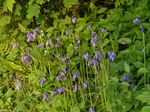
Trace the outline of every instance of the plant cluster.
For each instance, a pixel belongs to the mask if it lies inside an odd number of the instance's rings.
[[[150,90],[149,77],[150,69],[150,46],[150,22],[150,2],[147,0],[120,0],[112,1],[108,0],[102,1],[95,0],[89,1],[85,0],[81,1],[75,0],[52,0],[5,0],[4,2],[0,2],[0,78],[0,110],[5,111],[14,111],[18,112],[22,111],[53,112],[133,112],[149,112],[150,108]]]

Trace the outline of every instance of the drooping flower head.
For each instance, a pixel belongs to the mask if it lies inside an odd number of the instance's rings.
[[[29,60],[29,57],[33,57],[30,53],[26,54],[25,52],[22,56],[22,62],[26,62],[27,63],[26,67],[27,66],[29,65],[33,62]]]
[[[122,79],[119,81],[127,80],[125,81],[130,81],[130,76],[129,76],[125,74],[124,74]]]
[[[44,92],[42,100],[48,100],[49,98],[47,94],[45,93]]]
[[[100,30],[104,33],[106,33],[107,32],[105,28],[101,28]]]
[[[20,82],[16,85],[15,90],[18,90],[19,91],[22,86],[21,82]]]
[[[135,25],[137,23],[141,23],[141,21],[139,17],[138,17],[134,19],[133,22]]]
[[[42,84],[47,80],[45,79],[47,78],[43,77],[38,81]]]
[[[87,28],[87,30],[92,30],[92,25],[88,25]]]
[[[67,35],[71,32],[68,30],[65,31],[66,35]]]
[[[88,82],[89,81],[85,81],[83,85],[84,88],[87,88]]]
[[[73,76],[72,81],[75,81],[78,75],[78,71],[75,71]]]
[[[94,48],[95,45],[96,47],[96,41],[100,42],[100,39],[95,35],[91,38],[91,42]]]
[[[72,20],[72,23],[76,23],[77,20],[75,16]]]
[[[90,107],[88,112],[94,112],[95,111],[94,107]]]
[[[114,61],[114,56],[115,56],[114,52],[110,50],[108,53],[108,57],[109,55],[110,60]]]
[[[78,92],[76,91],[81,89],[80,88],[79,84],[75,84],[74,87],[74,92]]]
[[[62,93],[65,92],[65,89],[61,87],[53,91],[52,96],[53,96],[58,93]]]
[[[142,25],[140,25],[140,28],[143,33],[144,31],[144,29]]]
[[[83,59],[89,60],[89,54],[87,53],[85,53],[83,57],[85,58]]]

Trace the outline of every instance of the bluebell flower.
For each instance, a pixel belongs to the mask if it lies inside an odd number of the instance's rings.
[[[71,32],[68,30],[65,31],[66,35],[67,35]]]
[[[88,112],[94,112],[95,111],[94,107],[90,107]]]
[[[27,46],[26,51],[29,51],[30,49],[30,47],[28,47]]]
[[[124,40],[120,40],[120,41],[124,46],[126,43]]]
[[[98,51],[95,51],[95,56],[94,54],[93,59],[96,59],[97,60],[102,58],[103,56],[102,52]]]
[[[95,45],[96,47],[96,41],[100,42],[100,39],[95,35],[91,38],[91,42],[94,48]]]
[[[139,17],[138,17],[134,19],[133,22],[135,25],[137,23],[141,23],[141,21]]]
[[[22,86],[21,82],[20,82],[16,85],[15,90],[18,90],[19,91]]]
[[[131,89],[136,85],[132,84],[130,88]]]
[[[123,76],[123,80],[122,78],[121,81],[126,80],[126,81],[130,81],[130,76],[128,76],[124,74]]]
[[[65,70],[63,71],[62,71],[61,75],[64,76],[65,76],[66,73],[67,75],[67,71]]]
[[[45,93],[44,92],[42,100],[48,100],[49,98],[47,94]]]
[[[78,75],[78,71],[75,71],[73,76],[72,81],[75,81]]]
[[[61,77],[63,76],[59,75],[55,78],[59,81],[63,78]]]
[[[65,92],[65,89],[61,87],[53,91],[52,96],[53,96],[58,93],[62,93]]]
[[[77,50],[78,48],[78,46],[74,46],[74,50]]]
[[[56,39],[57,42],[60,42],[60,38],[58,36]]]
[[[101,28],[100,30],[104,33],[106,33],[107,32],[105,28]]]
[[[83,85],[84,88],[87,88],[88,82],[89,81],[85,81]]]
[[[85,58],[83,59],[89,60],[89,54],[87,53],[85,53],[83,57]]]
[[[80,90],[80,86],[77,84],[75,84],[74,87],[74,92],[77,92],[77,90]]]
[[[33,62],[29,60],[29,57],[34,57],[30,54],[28,54],[24,53],[22,56],[22,62],[27,62],[27,63],[26,67],[27,66],[29,65]]]
[[[61,57],[61,58],[63,62],[67,61],[69,57],[67,56],[63,57]]]
[[[72,20],[72,23],[76,23],[77,20],[75,16]]]
[[[14,42],[12,47],[14,48],[19,46],[19,43]]]
[[[145,51],[143,47],[142,52],[144,52]]]
[[[80,43],[80,39],[78,38],[76,38],[78,45]]]
[[[38,47],[44,47],[44,44],[40,43],[39,45],[38,43]]]
[[[43,77],[38,81],[42,84],[47,80],[45,79],[47,78]]]
[[[88,61],[88,65],[89,67],[92,63],[93,65],[93,60],[91,59],[89,59]]]
[[[109,50],[108,55],[110,59],[110,60],[114,61],[114,57],[115,55],[113,51],[110,51]]]
[[[140,25],[140,28],[143,33],[144,31],[144,29],[142,25]]]
[[[46,46],[50,46],[48,45],[53,46],[53,41],[50,39],[46,41]]]
[[[33,32],[29,31],[27,35],[27,42],[33,41],[32,38],[34,38],[35,40],[36,36],[36,32]]]
[[[92,61],[95,68],[97,65],[99,65],[99,61],[94,59]]]
[[[92,25],[88,25],[87,28],[87,30],[92,30]]]

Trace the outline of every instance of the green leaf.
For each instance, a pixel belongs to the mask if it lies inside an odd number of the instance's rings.
[[[74,45],[70,44],[69,45],[67,48],[67,56],[71,57],[72,56],[74,51],[73,46]]]
[[[130,67],[125,61],[124,63],[124,71],[128,73],[130,73]]]
[[[40,12],[40,6],[36,4],[33,5],[32,5],[28,8],[27,12],[28,14],[27,13],[27,18],[30,19],[34,16],[38,17],[38,16]]]
[[[0,26],[3,26],[9,23],[10,23],[10,19],[12,19],[8,16],[3,16],[0,20]]]
[[[64,0],[63,2],[65,7],[69,9],[71,6],[72,5],[74,5],[78,3],[78,0]]]
[[[41,5],[46,2],[44,1],[46,0],[36,0],[36,4],[37,3]]]
[[[146,104],[150,105],[150,96],[149,98],[150,94],[150,91],[144,91],[146,92],[142,92],[142,94],[141,94],[135,98],[139,100],[143,103],[148,103]]]
[[[143,67],[139,69],[138,72],[139,73],[149,73],[149,69],[148,71],[147,69]]]
[[[5,1],[3,5],[4,9],[2,10],[7,11],[8,8],[12,13],[13,5],[15,2],[15,0],[5,0]]]
[[[96,12],[99,14],[105,12],[107,9],[108,8],[104,7],[102,8]]]
[[[150,112],[150,106],[144,106],[141,111],[142,112]]]
[[[20,30],[22,30],[20,31],[25,33],[26,31],[25,27],[19,23],[18,25]]]
[[[23,110],[24,104],[23,100],[22,102],[18,102],[17,106],[16,107],[16,112],[20,112],[18,111]]]
[[[20,4],[17,4],[15,10],[15,14],[20,15],[20,11],[22,8]]]

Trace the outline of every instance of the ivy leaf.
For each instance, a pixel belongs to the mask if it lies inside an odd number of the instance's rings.
[[[40,6],[36,4],[33,5],[32,5],[28,8],[27,12],[28,14],[27,13],[27,18],[30,19],[34,16],[38,17],[38,16],[40,12]]]
[[[143,103],[148,103],[146,104],[150,105],[150,96],[149,98],[150,94],[150,91],[146,91],[144,92],[135,98],[141,101]]]
[[[12,13],[13,5],[15,2],[15,0],[5,0],[4,4],[3,5],[4,8],[2,9],[5,11],[7,11],[8,8]]]
[[[9,23],[10,23],[10,19],[12,19],[8,16],[5,16],[1,18],[0,21],[0,26],[3,26]]]
[[[20,10],[22,9],[21,5],[17,4],[15,10],[15,14],[20,15]]]
[[[72,5],[74,5],[78,3],[78,0],[64,0],[63,2],[65,7],[69,9],[71,6]]]

